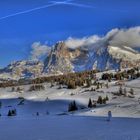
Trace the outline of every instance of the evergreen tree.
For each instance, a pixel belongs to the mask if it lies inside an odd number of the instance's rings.
[[[98,104],[102,104],[103,102],[103,100],[101,96],[99,96],[97,102]]]
[[[78,108],[75,101],[73,101],[73,106],[74,110],[78,110]]]
[[[7,116],[16,116],[17,114],[16,109],[12,110],[9,110]]]
[[[109,101],[109,98],[106,94],[105,100],[106,98],[106,101]]]
[[[88,104],[88,108],[92,108],[93,107],[92,102],[90,97]]]
[[[104,98],[103,100],[102,98],[102,103],[105,104],[106,104],[106,98]]]
[[[14,110],[12,110],[13,117],[14,116],[18,115],[17,114],[17,112],[15,108]]]
[[[78,110],[78,108],[75,101],[74,101],[70,103],[68,107],[68,110],[69,112]]]
[[[12,116],[12,113],[10,109],[8,112],[8,115],[6,116]]]

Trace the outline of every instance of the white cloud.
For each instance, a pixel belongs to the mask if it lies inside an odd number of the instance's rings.
[[[86,39],[87,38],[83,38],[79,39],[70,37],[65,41],[66,45],[70,48],[74,48],[72,49],[80,47],[81,46],[85,43]]]
[[[108,45],[120,47],[127,46],[133,48],[140,48],[140,26],[136,27],[134,27],[127,29],[113,29],[106,34],[107,35],[100,37],[102,36],[94,35],[89,37],[85,37],[80,39],[81,38],[69,38],[65,41],[66,45],[70,48],[76,48],[81,47],[79,48],[86,47],[97,47],[106,46]]]
[[[117,32],[109,43],[112,45],[120,46],[124,46],[125,45],[133,48],[136,47],[140,47],[140,27],[132,27],[134,28],[124,29],[117,30],[119,31]]]
[[[43,56],[47,56],[50,52],[51,51],[51,47],[50,47],[47,45],[41,45],[41,43],[39,42],[34,42],[31,47],[32,48],[31,55],[31,59],[39,59],[43,57]]]
[[[65,42],[67,47],[68,46],[69,48],[73,48],[73,49],[85,46],[87,46],[91,44],[95,43],[100,39],[97,35],[93,35],[93,36],[81,38],[81,39],[69,37]]]

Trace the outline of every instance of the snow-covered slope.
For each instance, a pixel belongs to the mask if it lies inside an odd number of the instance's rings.
[[[48,139],[55,140],[70,140],[74,139],[81,140],[128,140],[126,139],[135,140],[139,140],[140,136],[139,129],[140,131],[140,79],[136,79],[131,81],[126,81],[122,88],[124,88],[128,91],[133,88],[135,97],[131,98],[127,96],[117,96],[112,93],[119,90],[119,86],[115,85],[114,81],[110,82],[108,88],[104,86],[102,88],[95,91],[84,91],[88,89],[82,88],[78,88],[73,90],[69,90],[64,88],[58,90],[58,86],[50,87],[50,83],[44,83],[45,90],[41,91],[35,91],[31,92],[28,90],[31,85],[25,85],[21,87],[23,89],[22,92],[13,91],[12,93],[11,88],[0,88],[0,100],[2,104],[0,111],[1,116],[0,119],[1,128],[0,126],[1,138],[3,140],[7,140],[10,138],[16,140],[18,139],[23,140],[44,140]],[[108,94],[109,100],[106,104],[97,104],[97,108],[87,108],[89,98],[96,100],[100,96],[104,97]],[[74,100],[75,100],[79,108],[76,112],[67,112],[69,103]],[[17,116],[8,117],[7,114],[10,109],[17,109]],[[107,113],[111,109],[113,117],[110,122],[106,121],[107,119]],[[38,117],[35,113],[39,112]],[[22,104],[18,104],[22,102],[23,100]]]
[[[1,88],[0,91],[0,101],[2,102],[2,106],[0,109],[0,113],[4,116],[6,116],[9,109],[12,108],[16,108],[18,113],[18,116],[31,116],[37,112],[38,110],[41,114],[45,114],[47,110],[51,115],[55,115],[64,113],[68,111],[68,105],[71,101],[75,100],[79,108],[84,107],[86,108],[84,109],[78,109],[80,110],[74,113],[74,114],[79,116],[106,116],[108,111],[108,110],[112,110],[113,116],[118,117],[135,117],[139,118],[140,116],[140,84],[139,86],[140,78],[135,80],[125,82],[125,85],[121,87],[126,89],[127,93],[129,94],[130,89],[133,88],[134,92],[134,98],[132,98],[128,96],[118,96],[112,93],[116,93],[118,92],[120,87],[116,85],[114,81],[113,80],[110,84],[109,82],[109,89],[105,86],[102,87],[102,88],[95,91],[85,91],[88,89],[80,88],[74,89],[72,90],[64,88],[60,89],[57,88],[60,86],[55,86],[51,88],[49,83],[44,83],[45,90],[39,91],[34,91],[30,92],[29,89],[30,85],[21,86],[22,92],[17,92],[16,89],[13,93],[10,88]],[[98,104],[96,108],[88,109],[87,107],[89,99],[90,98],[93,100],[97,100],[99,96],[106,97],[106,94],[109,98],[109,102],[108,100],[107,104],[101,104],[103,105]],[[18,105],[19,103],[22,99],[20,99],[21,97],[25,99],[24,104],[25,105]],[[108,81],[104,81],[105,84]],[[93,88],[95,88],[94,85]],[[16,86],[15,89],[17,88]]]

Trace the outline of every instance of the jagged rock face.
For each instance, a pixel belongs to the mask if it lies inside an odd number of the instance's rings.
[[[50,73],[52,74],[56,74],[65,73],[72,72],[73,70],[70,60],[72,56],[71,57],[72,52],[71,54],[68,48],[67,48],[63,42],[60,42],[56,44],[54,48],[51,52],[49,56],[46,59],[44,63],[44,72]]]
[[[18,62],[14,62],[12,63],[6,67],[0,70],[0,78],[9,78],[14,79],[25,78],[29,78],[38,76],[42,74],[43,70],[44,64],[39,61],[16,61]]]
[[[65,43],[66,42],[58,42],[53,49],[50,54],[46,59],[44,65],[44,72],[51,74],[56,74],[72,72],[77,72],[95,69],[103,70],[110,69],[116,69],[130,67],[134,66],[138,66],[140,63],[140,53],[128,47],[122,47],[122,48],[114,46],[107,46],[98,47],[95,49],[94,47],[90,49],[85,47],[81,47],[74,49],[68,48]]]

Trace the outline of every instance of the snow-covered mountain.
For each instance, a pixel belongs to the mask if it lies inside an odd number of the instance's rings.
[[[32,78],[42,74],[44,65],[39,61],[35,61],[27,60],[29,61],[22,60],[24,61],[17,61],[10,64],[6,67],[2,69],[0,69],[0,78],[3,79],[12,79],[27,78]]]
[[[96,69],[103,71],[109,69],[114,69],[127,68],[131,67],[138,66],[140,65],[140,52],[137,50],[131,47],[127,46],[115,46],[111,45],[108,43],[110,39],[110,38],[106,40],[103,39],[98,41],[97,42],[98,38],[95,43],[87,44],[82,44],[77,47],[74,47],[73,44],[69,44],[65,41],[58,42],[52,49],[45,59],[44,63],[36,60],[19,61],[12,63],[6,67],[2,69],[0,69],[0,78],[3,79],[8,79],[8,78],[12,79],[27,78],[31,78],[40,76],[44,74],[60,74],[72,72],[78,72],[91,70]]]
[[[89,70],[96,69],[102,70],[111,69],[127,68],[129,67],[138,66],[140,63],[140,53],[137,51],[127,46],[121,46],[123,47],[117,46],[110,46],[106,43],[102,43],[105,44],[100,46],[80,46],[76,48],[68,47],[66,43],[64,42],[58,42],[53,49],[50,54],[46,59],[44,65],[44,71],[47,73],[52,73],[54,74],[59,73],[76,72]]]

